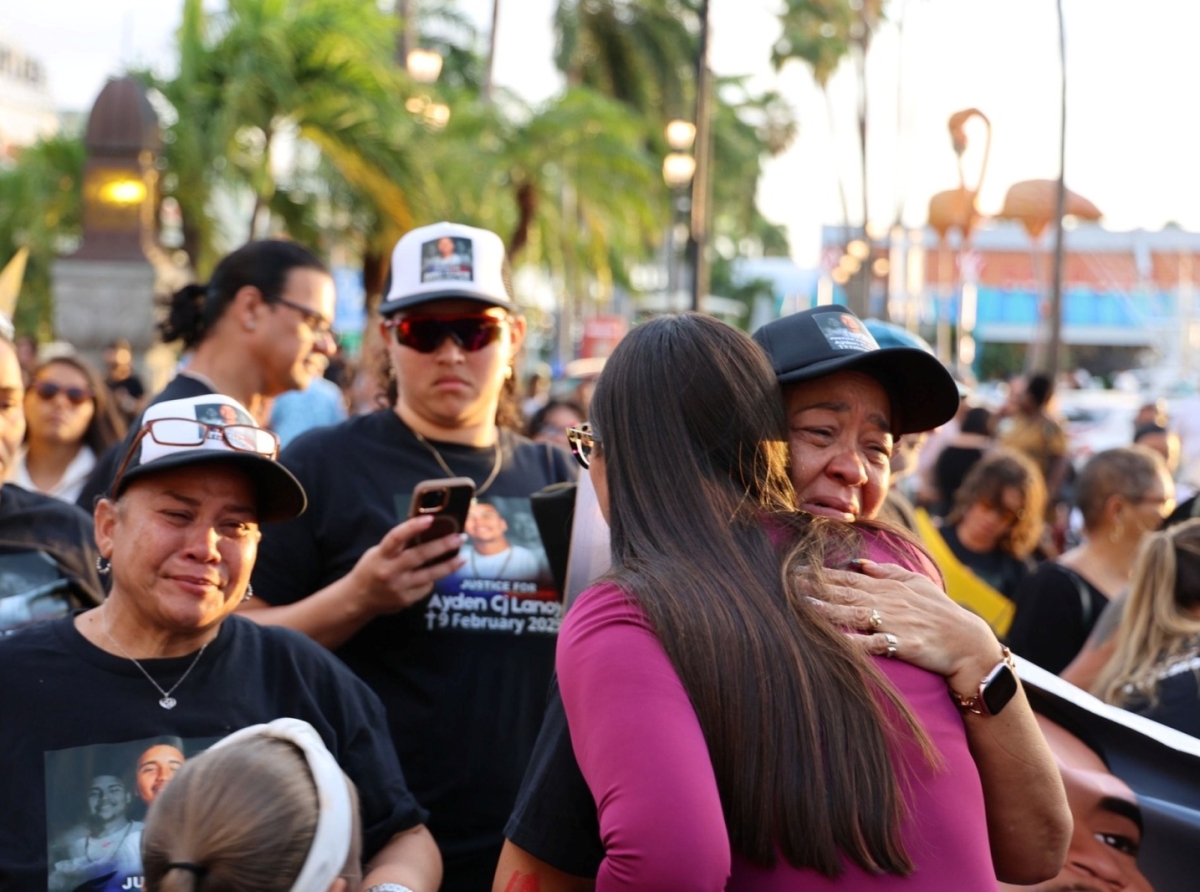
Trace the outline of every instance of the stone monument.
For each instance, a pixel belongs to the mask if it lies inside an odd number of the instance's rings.
[[[155,296],[176,289],[186,280],[184,271],[174,264],[157,240],[158,174],[156,163],[162,142],[157,117],[140,82],[128,76],[109,81],[99,95],[90,113],[85,138],[87,157],[83,180],[83,237],[77,252],[55,262],[52,269],[55,331],[58,337],[73,344],[80,353],[97,363],[104,346],[115,338],[126,338],[139,358],[155,344]]]

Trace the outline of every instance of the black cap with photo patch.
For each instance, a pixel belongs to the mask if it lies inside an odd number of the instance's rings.
[[[854,371],[869,375],[883,386],[891,399],[894,431],[897,435],[934,429],[954,417],[960,402],[959,391],[951,374],[936,357],[920,349],[907,347],[881,348],[861,320],[846,307],[826,304],[781,318],[759,328],[752,337],[767,353],[779,383],[783,386],[843,371]]]

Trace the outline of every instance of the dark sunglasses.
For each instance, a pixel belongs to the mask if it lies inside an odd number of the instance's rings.
[[[33,384],[32,389],[37,396],[46,401],[53,400],[59,393],[63,393],[71,404],[77,406],[89,401],[94,397],[92,393],[88,388],[72,387],[65,387],[49,381],[44,381]]]
[[[391,329],[398,344],[423,353],[431,353],[440,348],[447,338],[451,339],[462,349],[468,352],[476,352],[499,340],[505,319],[483,314],[466,314],[450,316],[412,316],[384,319],[382,326]]]
[[[577,426],[568,427],[565,432],[572,451],[577,461],[584,469],[588,469],[597,446],[601,441],[590,422],[585,422]]]
[[[274,459],[279,455],[279,437],[271,431],[251,425],[241,424],[218,424],[180,418],[161,418],[146,422],[131,443],[115,476],[112,491],[116,491],[143,438],[148,436],[160,445],[179,447],[200,447],[212,432],[217,434],[232,450],[253,453]]]

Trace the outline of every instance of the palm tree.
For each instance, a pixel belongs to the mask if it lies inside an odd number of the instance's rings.
[[[862,196],[862,232],[865,239],[869,221],[868,158],[868,95],[865,66],[873,35],[883,21],[883,0],[786,0],[780,17],[783,31],[773,50],[773,62],[778,69],[794,58],[809,64],[815,81],[824,94],[832,132],[834,116],[827,87],[829,80],[847,56],[851,56],[855,62],[857,89],[856,114]],[[851,296],[851,308],[863,315],[867,312],[865,288],[869,286],[869,276],[862,275],[863,293]],[[839,173],[838,182],[844,225],[848,225],[848,210],[843,183]]]
[[[82,139],[58,135],[44,139],[25,149],[12,168],[0,170],[0,262],[6,262],[23,245],[30,250],[25,276],[14,321],[19,332],[38,336],[48,336],[53,319],[50,272],[52,263],[58,255],[72,249],[82,230],[82,210],[81,187],[85,158]]]
[[[383,232],[380,241],[392,241],[415,223],[410,201],[421,191],[421,175],[414,160],[424,132],[396,99],[411,87],[391,58],[396,21],[368,0],[231,0],[223,13],[206,13],[200,0],[187,0],[179,36],[180,72],[176,79],[156,84],[175,112],[167,128],[165,191],[179,199],[184,219],[185,249],[200,270],[215,256],[212,205],[214,190],[223,185],[247,192],[253,202],[247,226],[252,237],[270,232],[280,222],[303,229],[306,215],[331,216],[333,195],[304,166],[306,152],[327,163],[340,176],[341,196],[370,204]],[[291,182],[278,183],[275,156],[284,135],[298,143]],[[321,228],[310,219],[308,228]]]

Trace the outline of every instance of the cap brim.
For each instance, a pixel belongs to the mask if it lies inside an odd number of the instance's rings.
[[[953,377],[937,358],[919,349],[896,347],[838,356],[778,375],[777,380],[783,386],[809,380],[842,371],[858,371],[869,375],[880,382],[893,402],[893,416],[898,422],[895,433],[906,434],[931,430],[947,422],[956,414],[960,401],[959,392]]]
[[[498,299],[475,292],[471,292],[460,289],[448,289],[441,291],[427,292],[390,299],[381,304],[378,311],[383,317],[396,312],[434,301],[452,299],[473,301],[485,306],[498,307],[510,312],[515,311],[516,307],[511,301]]]
[[[269,523],[292,519],[303,513],[307,505],[306,493],[298,480],[288,469],[278,462],[256,453],[219,450],[192,450],[162,457],[146,464],[131,468],[121,477],[118,488],[113,491],[113,497],[119,497],[131,483],[165,472],[185,467],[221,464],[239,467],[246,471],[255,487],[259,523]]]

